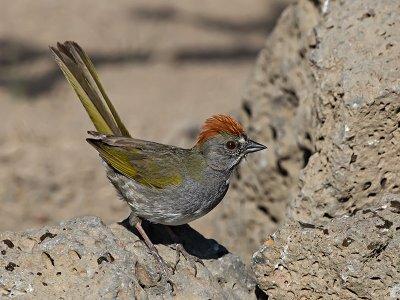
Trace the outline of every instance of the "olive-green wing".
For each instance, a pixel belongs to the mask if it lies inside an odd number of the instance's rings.
[[[178,159],[173,150],[169,150],[167,146],[155,143],[142,141],[129,138],[106,137],[103,135],[102,137],[98,136],[94,138],[88,138],[87,140],[99,153],[102,158],[111,166],[120,173],[136,181],[142,185],[161,189],[178,185],[182,182],[182,175],[178,167],[179,166]]]

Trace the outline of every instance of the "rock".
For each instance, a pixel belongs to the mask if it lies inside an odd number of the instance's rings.
[[[278,225],[285,220],[286,203],[298,193],[298,179],[300,171],[307,163],[310,156],[314,151],[309,131],[312,111],[310,90],[315,84],[313,74],[305,57],[307,51],[313,43],[313,29],[317,24],[320,16],[317,8],[310,1],[300,1],[295,5],[289,6],[282,14],[277,25],[267,40],[266,46],[259,55],[252,77],[247,86],[242,109],[241,121],[248,130],[249,136],[268,146],[267,150],[249,156],[241,165],[238,180],[232,183],[230,202],[221,213],[222,217],[217,217],[212,220],[217,228],[224,228],[220,234],[232,236],[232,243],[226,245],[229,249],[247,258],[258,248],[263,239],[276,230]],[[246,243],[237,243],[244,237],[248,239]]]
[[[258,282],[263,290],[273,299],[316,299],[320,298],[339,299],[400,299],[400,272],[399,268],[400,236],[400,195],[386,195],[380,202],[372,206],[358,210],[353,214],[346,214],[329,221],[314,223],[304,223],[296,221],[289,221],[275,233],[253,257],[254,268]]]
[[[171,297],[218,298],[255,298],[255,283],[241,260],[213,240],[207,240],[188,226],[180,226],[176,232],[181,238],[188,252],[201,258],[206,266],[196,264],[198,272],[196,276],[192,267],[182,256],[178,262],[176,272],[167,278],[159,273],[154,259],[142,241],[122,224],[113,224],[107,227],[98,217],[83,217],[64,222],[59,225],[20,232],[0,232],[0,297],[18,297],[30,299],[59,298],[117,298],[121,299],[144,298],[158,299]],[[145,224],[146,228],[154,239],[160,254],[169,265],[174,265],[176,252],[167,246],[170,242],[165,237],[166,233],[161,226]]]
[[[318,43],[315,49],[309,49],[308,57],[311,69],[318,83],[309,92],[313,100],[309,105],[313,106],[311,137],[316,152],[311,158],[301,176],[301,195],[292,202],[292,213],[302,220],[312,220],[340,216],[375,202],[388,193],[399,193],[400,189],[398,181],[400,170],[399,160],[400,146],[397,142],[398,127],[400,72],[399,68],[398,51],[394,45],[400,45],[399,26],[397,16],[400,10],[396,2],[390,1],[342,1],[330,3],[330,11],[314,30]]]
[[[400,41],[399,8],[397,1],[352,0],[326,1],[301,1],[284,12],[260,56],[249,90],[243,114],[248,126],[255,128],[254,134],[265,139],[270,151],[253,159],[252,169],[243,167],[237,192],[254,199],[255,206],[260,207],[266,212],[266,217],[275,216],[281,225],[273,235],[269,235],[277,226],[262,228],[262,221],[254,221],[253,240],[265,238],[264,244],[253,258],[253,268],[260,286],[272,299],[325,298],[349,299],[360,298],[370,299],[399,298],[399,236],[398,202],[400,170],[399,118],[400,64],[398,57]],[[280,97],[274,90],[287,91]]]

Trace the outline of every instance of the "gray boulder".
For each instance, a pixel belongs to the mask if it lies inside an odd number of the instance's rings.
[[[21,232],[0,232],[0,297],[11,297],[44,299],[48,298],[71,299],[87,298],[92,299],[128,299],[137,298],[141,299],[182,298],[196,298],[207,299],[227,298],[240,299],[255,298],[255,284],[241,260],[214,241],[206,239],[188,226],[179,227],[177,233],[181,238],[188,252],[202,258],[205,265],[197,264],[197,275],[187,261],[181,256],[174,273],[168,277],[160,276],[153,257],[139,238],[120,223],[107,226],[97,217],[83,217],[64,222],[59,225]],[[169,242],[161,226],[145,224],[151,234],[161,255],[169,265],[174,266],[176,259],[176,252],[167,246]]]
[[[400,146],[399,140],[400,84],[400,19],[400,7],[398,1],[350,0],[326,1],[300,1],[283,13],[277,26],[260,55],[249,90],[244,115],[249,126],[270,145],[270,153],[255,159],[251,168],[243,168],[244,180],[239,183],[237,192],[252,195],[254,202],[266,212],[266,218],[274,216],[281,224],[273,235],[276,226],[254,230],[256,239],[264,239],[262,247],[253,257],[253,268],[261,288],[273,299],[396,299],[400,298],[399,240]],[[253,173],[262,175],[251,178]]]

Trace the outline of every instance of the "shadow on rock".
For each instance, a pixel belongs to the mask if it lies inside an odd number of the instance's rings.
[[[217,259],[229,253],[227,249],[214,240],[206,238],[198,232],[186,224],[187,225],[173,226],[170,227],[179,239],[180,242],[188,253],[202,259]],[[170,234],[165,225],[158,224],[154,224],[144,220],[142,223],[142,227],[146,232],[153,243],[156,244],[170,245],[176,243]],[[128,218],[119,223],[121,225],[139,237],[141,237],[137,230],[129,225]]]

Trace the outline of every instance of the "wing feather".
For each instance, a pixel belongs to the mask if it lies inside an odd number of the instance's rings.
[[[112,167],[120,173],[136,181],[142,185],[161,189],[178,185],[182,183],[183,177],[178,167],[178,158],[174,152],[175,147],[167,151],[166,146],[150,142],[146,142],[130,138],[107,137],[104,135],[100,135],[93,138],[86,139],[99,153],[102,158]],[[144,142],[147,145],[144,147]]]

